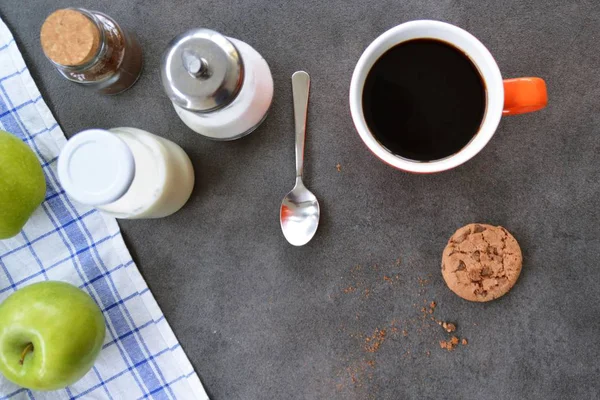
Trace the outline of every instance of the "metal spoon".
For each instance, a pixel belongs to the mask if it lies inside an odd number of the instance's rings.
[[[295,124],[295,131],[296,141],[295,145],[296,161],[296,182],[294,187],[282,201],[280,212],[280,221],[283,234],[290,244],[297,246],[302,246],[309,242],[316,232],[318,226],[320,211],[319,204],[315,196],[304,185],[302,180],[304,151],[310,80],[309,74],[301,70],[292,74],[292,82]]]

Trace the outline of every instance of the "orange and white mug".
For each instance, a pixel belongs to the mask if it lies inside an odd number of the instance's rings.
[[[495,133],[502,115],[515,115],[540,110],[547,105],[547,95],[546,84],[542,79],[529,77],[503,80],[498,65],[489,51],[479,40],[465,30],[444,22],[428,20],[419,20],[405,23],[392,28],[374,40],[363,53],[356,66],[351,80],[349,100],[352,117],[356,128],[363,141],[372,152],[383,161],[401,170],[416,173],[435,173],[453,168],[464,163],[481,151]],[[470,142],[458,152],[444,159],[429,161],[418,161],[406,159],[391,152],[378,142],[368,127],[363,113],[362,100],[363,88],[368,74],[375,63],[383,54],[396,45],[413,39],[435,39],[448,43],[464,52],[478,69],[486,88],[486,111],[478,131]]]

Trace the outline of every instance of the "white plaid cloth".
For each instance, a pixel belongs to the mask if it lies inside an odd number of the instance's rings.
[[[190,399],[208,399],[199,379],[133,261],[125,245],[116,220],[88,207],[75,203],[66,196],[57,179],[56,166],[57,157],[66,140],[60,128],[42,98],[6,25],[0,18],[0,128],[18,136],[34,150],[43,167],[48,187],[45,200],[26,225],[21,233],[14,238],[0,241],[0,302],[18,289],[38,281],[57,280],[71,283],[88,292],[103,311],[107,327],[106,341],[92,370],[72,386],[54,392],[35,392],[20,388],[0,376],[0,399]]]

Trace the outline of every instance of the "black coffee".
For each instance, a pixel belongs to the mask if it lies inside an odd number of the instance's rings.
[[[362,99],[364,116],[368,127],[379,142],[394,154],[411,160],[426,161],[441,159],[454,154],[461,150],[473,137],[478,131],[486,110],[486,89],[478,70],[469,58],[460,50],[446,43],[431,39],[418,39],[402,43],[390,49],[378,59],[369,73],[364,86]]]

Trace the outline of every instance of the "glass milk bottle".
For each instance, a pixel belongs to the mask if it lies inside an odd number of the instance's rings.
[[[229,38],[209,29],[193,29],[182,34],[173,39],[164,52],[161,67],[161,78],[164,89],[172,102],[177,114],[188,127],[198,133],[213,140],[233,140],[249,134],[263,122],[271,105],[273,94],[273,81],[269,67],[263,57],[253,48],[240,40]]]
[[[189,200],[194,184],[194,170],[189,158],[182,148],[173,142],[140,129],[123,127],[106,130],[92,129],[83,131],[71,138],[61,152],[58,162],[58,175],[61,183],[67,194],[80,203],[92,206],[117,218],[130,219],[165,217],[178,211]]]

